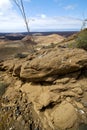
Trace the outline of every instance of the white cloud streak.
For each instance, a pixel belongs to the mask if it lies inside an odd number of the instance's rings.
[[[76,29],[81,27],[82,22],[79,20],[74,19],[70,18],[72,19],[65,17],[49,17],[44,14],[41,14],[41,15],[34,17],[29,18],[29,22],[30,30],[33,31],[47,31],[52,30],[56,31],[54,30],[69,29],[73,29],[77,28]],[[26,31],[25,23],[24,22],[22,18],[22,15],[21,17],[17,11],[16,13],[16,11],[13,7],[12,3],[10,2],[13,0],[3,0],[1,1],[0,2],[0,32],[17,32]],[[29,0],[25,0],[29,2],[31,1]]]
[[[37,18],[32,18],[30,22],[31,31],[32,30],[44,30],[42,31],[47,30],[55,30],[53,31],[58,30],[62,30],[65,29],[63,30],[72,29],[76,29],[81,28],[82,21],[81,21],[77,19],[66,17],[48,17],[44,18],[44,19],[40,17],[39,18],[35,17]]]
[[[66,10],[74,10],[76,7],[76,5],[68,5],[63,8]]]

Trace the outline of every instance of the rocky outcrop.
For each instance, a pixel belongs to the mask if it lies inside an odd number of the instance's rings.
[[[22,65],[20,75],[21,78],[27,79],[32,82],[43,81],[53,81],[59,77],[61,75],[65,75],[71,73],[73,73],[80,70],[84,68],[87,68],[87,52],[83,50],[77,49],[58,49],[58,48],[53,50],[47,54],[43,55],[40,55],[32,60],[31,62],[29,61],[26,62]]]
[[[26,58],[22,59],[20,59],[20,61],[16,59],[12,60],[10,60],[3,62],[0,63],[0,70],[8,70],[13,72],[14,74],[15,75],[22,78],[22,79],[26,79],[31,82],[38,82],[42,81],[51,82],[55,81],[57,78],[59,81],[59,77],[68,74],[77,72],[76,76],[78,74],[77,79],[79,75],[82,70],[87,70],[87,52],[83,50],[79,49],[75,49],[61,48],[54,48],[54,49],[49,51],[49,48],[48,51],[44,51],[44,53],[42,53],[43,51],[39,53],[30,55]],[[85,71],[84,73],[86,73]],[[65,82],[67,82],[66,80]],[[79,71],[79,74],[78,73]]]
[[[48,130],[54,130],[59,128],[64,130],[67,129],[74,127],[76,127],[79,122],[86,122],[86,109],[81,101],[84,96],[84,88],[81,88],[81,84],[79,82],[75,83],[71,83],[71,85],[69,81],[69,83],[65,85],[65,84],[54,85],[46,86],[42,86],[38,84],[38,85],[30,83],[27,83],[23,85],[21,85],[23,86],[19,89],[23,92],[27,94],[29,102],[31,102],[33,103],[33,107],[43,125],[44,128]],[[77,129],[75,128],[74,128],[75,130]]]
[[[30,125],[30,130],[37,128],[38,130],[39,123],[41,124],[40,129],[51,130],[61,129],[62,130],[68,130],[72,129],[77,130],[79,124],[83,123],[87,124],[87,70],[87,52],[83,50],[79,49],[59,48],[58,49],[57,47],[53,49],[43,50],[38,51],[33,54],[27,56],[26,58],[18,59],[17,58],[5,61],[0,63],[0,69],[2,74],[3,72],[3,76],[1,73],[1,78],[5,81],[9,80],[9,86],[6,91],[5,95],[3,96],[8,97],[9,101],[8,104],[12,104],[13,106],[17,106],[15,111],[17,111],[19,115],[15,116],[17,120],[20,120],[21,116],[25,118],[25,123],[27,120],[27,126],[30,124],[28,120],[29,115],[28,115],[26,120],[24,114],[27,115],[28,111],[24,111],[25,109],[31,109],[32,117],[33,121],[37,121],[37,127],[32,128]],[[18,98],[19,92],[21,96],[19,103],[17,100],[15,102],[15,96],[18,100],[17,96]],[[24,106],[23,110],[22,109],[22,105]],[[2,106],[3,108],[3,103]],[[29,107],[30,104],[30,108]]]

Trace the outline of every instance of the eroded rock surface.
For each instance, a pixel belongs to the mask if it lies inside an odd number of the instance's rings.
[[[77,118],[77,113],[74,107],[72,107],[74,106],[67,102],[62,102],[59,106],[55,108],[51,114],[52,118],[53,118],[53,122],[56,127],[56,128],[65,129],[70,128],[74,125],[75,125],[76,122],[78,117]]]
[[[87,69],[87,52],[83,51],[84,50],[74,49],[55,49],[53,50],[47,54],[45,55],[40,56],[42,57],[37,57],[32,60],[31,62],[29,61],[28,61],[24,64],[23,64],[21,68],[20,77],[23,78],[27,79],[32,82],[41,81],[52,81],[58,78],[58,76],[63,75],[70,73],[74,73],[73,72],[81,70],[81,69],[86,67]]]
[[[17,58],[5,61],[0,62],[0,71],[1,69],[0,75],[1,81],[8,83],[8,88],[7,86],[6,91],[2,97],[2,99],[7,97],[6,102],[1,101],[1,107],[3,111],[3,108],[8,109],[8,107],[11,107],[11,112],[13,113],[14,121],[20,121],[20,122],[25,125],[23,126],[24,130],[40,129],[41,130],[77,130],[80,124],[82,123],[87,124],[87,70],[87,52],[83,50],[79,49],[59,48],[57,48],[57,47],[53,49],[43,50],[38,51],[33,54],[29,55],[25,58],[19,60]],[[28,115],[26,120],[24,115]],[[14,112],[18,113],[17,114],[16,116]],[[28,112],[28,109],[30,109],[30,112]],[[28,127],[26,128],[25,126],[29,126],[29,129]]]

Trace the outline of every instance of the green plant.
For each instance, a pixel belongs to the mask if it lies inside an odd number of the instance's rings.
[[[78,35],[76,39],[76,47],[85,49],[86,51],[87,49],[87,29],[86,29],[82,31],[78,34]]]
[[[68,49],[69,48],[76,48],[76,42],[74,41],[67,44]]]

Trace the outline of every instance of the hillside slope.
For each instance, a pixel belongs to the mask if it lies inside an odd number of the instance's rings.
[[[65,38],[64,37],[57,34],[50,34],[52,35],[42,36],[33,36],[34,41],[40,45],[48,45],[52,43],[58,43],[64,40]],[[21,40],[26,41],[27,41],[29,37],[30,36],[27,36]]]
[[[1,85],[0,89],[2,90],[3,94],[1,95],[0,110],[0,114],[3,120],[0,121],[0,127],[4,127],[3,122],[8,129],[12,128],[16,130],[18,129],[25,130],[32,130],[36,129],[45,130],[83,130],[84,127],[86,130],[87,126],[87,51],[81,49],[71,48],[64,48],[56,46],[53,48],[46,48],[48,49],[43,48],[32,53],[30,51],[26,58],[16,58],[3,61],[0,62],[0,74],[1,78],[0,79]],[[5,85],[2,84],[7,84]]]

